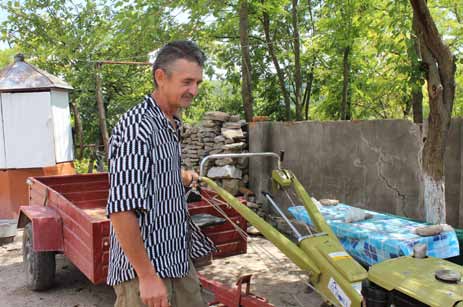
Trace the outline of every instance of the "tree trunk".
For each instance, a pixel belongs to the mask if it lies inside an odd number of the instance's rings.
[[[95,147],[90,149],[92,150],[91,151],[88,163],[88,166],[87,173],[93,173],[94,168],[94,164],[96,157],[96,152],[97,148]]]
[[[418,124],[422,124],[423,122],[423,95],[421,87],[417,88],[413,87],[412,89],[411,98],[411,104],[413,112],[413,122]]]
[[[424,143],[422,159],[424,190],[424,203],[427,222],[434,223],[445,223],[446,218],[445,195],[444,156],[455,93],[455,59],[448,47],[443,42],[431,16],[425,0],[410,0],[416,20],[417,32],[419,38],[421,55],[426,69],[426,76],[430,110],[427,133]]]
[[[411,94],[411,101],[410,105],[413,111],[413,122],[419,124],[423,124],[423,100],[422,85],[424,82],[424,77],[422,71],[421,59],[420,44],[420,40],[417,34],[418,30],[417,21],[415,14],[414,13],[413,18],[412,32],[414,33],[413,43],[414,49],[409,51],[409,56],[411,63],[411,76],[410,80]]]
[[[74,116],[75,129],[76,133],[76,138],[77,140],[75,146],[79,148],[79,150],[77,150],[77,159],[82,159],[83,155],[84,146],[83,141],[83,129],[81,121],[80,113],[78,110],[77,105],[73,102],[71,102],[70,105],[72,109]]]
[[[250,59],[249,44],[248,30],[249,32],[248,21],[248,5],[247,0],[240,0],[240,21],[239,25],[240,31],[240,38],[242,58],[242,82],[241,91],[246,122],[252,121],[253,115],[253,108],[252,85],[251,63]]]
[[[304,98],[305,114],[305,120],[309,120],[309,112],[311,96],[313,80],[314,79],[313,66],[312,66],[311,70],[309,73],[308,77],[307,86],[305,90]]]
[[[97,62],[96,67],[96,92],[97,102],[99,117],[99,121],[100,131],[103,142],[105,154],[105,160],[108,156],[108,139],[109,139],[106,122],[105,110],[103,100],[102,89],[101,74],[101,70],[102,64]]]
[[[314,68],[316,60],[316,57],[314,53],[312,60],[311,66],[310,67],[310,71],[308,75],[307,86],[305,91],[303,103],[305,107],[305,120],[309,120],[310,116],[309,112],[310,108],[311,95],[312,91],[312,87],[314,79]],[[311,35],[314,36],[316,35],[315,31],[315,27],[312,9],[312,5],[311,0],[307,1],[311,29],[312,31]]]
[[[348,46],[344,48],[343,63],[343,88],[342,92],[341,111],[341,120],[348,120],[351,118],[350,114],[349,91],[349,85],[350,79],[349,81],[350,71],[350,63],[349,59],[350,51],[350,47]]]
[[[286,110],[286,119],[287,121],[291,120],[291,104],[290,97],[285,85],[285,78],[284,73],[279,64],[279,62],[275,52],[274,44],[270,35],[270,27],[269,16],[267,12],[263,12],[263,25],[266,42],[268,48],[269,54],[275,67],[280,87],[283,97]]]
[[[298,14],[297,10],[298,0],[292,0],[292,15],[293,37],[293,47],[295,66],[294,72],[295,88],[295,98],[296,116],[296,120],[302,120],[302,81],[301,70],[300,51],[300,47],[298,23]]]

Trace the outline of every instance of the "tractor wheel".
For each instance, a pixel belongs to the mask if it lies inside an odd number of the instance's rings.
[[[37,252],[33,251],[33,238],[32,223],[30,222],[24,227],[23,240],[23,260],[27,285],[31,290],[38,291],[46,290],[52,286],[54,280],[56,267],[55,260],[55,252]]]

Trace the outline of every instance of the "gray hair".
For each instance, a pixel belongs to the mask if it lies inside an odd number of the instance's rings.
[[[162,47],[159,51],[153,64],[152,70],[154,83],[157,88],[157,83],[155,79],[154,74],[157,69],[161,69],[168,73],[169,73],[169,66],[174,62],[179,59],[184,59],[192,62],[196,62],[199,66],[203,67],[206,60],[206,57],[204,53],[194,42],[186,40],[178,40],[169,43]]]

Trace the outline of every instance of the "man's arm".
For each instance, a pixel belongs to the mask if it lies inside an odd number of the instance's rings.
[[[110,214],[110,219],[117,239],[129,261],[135,269],[139,280],[140,296],[143,303],[150,307],[168,307],[167,294],[166,288],[161,278],[157,275],[156,271],[147,254],[142,238],[136,215],[133,211],[125,211]]]

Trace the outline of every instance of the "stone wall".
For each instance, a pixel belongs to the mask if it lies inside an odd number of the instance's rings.
[[[184,125],[182,132],[182,148],[183,166],[187,169],[193,169],[199,173],[199,168],[201,161],[205,156],[215,154],[236,153],[247,152],[247,126],[245,120],[240,120],[239,115],[232,115],[222,112],[206,112],[201,121],[198,125]],[[248,171],[248,163],[247,159],[237,159],[225,158],[223,159],[210,160],[205,167],[205,173],[208,177],[213,179],[234,195],[238,194],[240,189],[247,186],[249,180]]]

